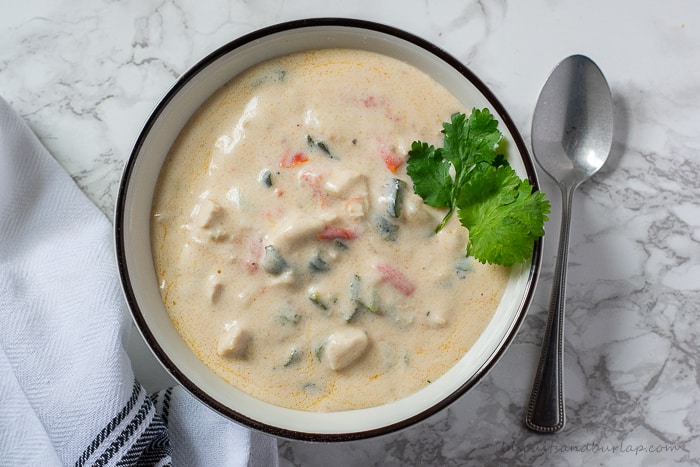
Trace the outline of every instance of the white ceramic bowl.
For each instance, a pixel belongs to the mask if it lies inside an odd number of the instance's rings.
[[[425,388],[401,400],[374,408],[328,413],[308,412],[279,407],[259,400],[229,385],[201,362],[181,338],[162,304],[151,252],[150,237],[151,203],[160,169],[173,142],[192,114],[210,95],[235,76],[253,65],[277,56],[303,50],[334,47],[365,49],[397,58],[425,71],[462,101],[465,109],[487,107],[494,114],[508,143],[510,163],[521,177],[527,177],[534,187],[538,187],[534,166],[521,137],[503,107],[481,81],[460,62],[432,44],[401,30],[370,22],[335,18],[325,18],[289,22],[265,28],[234,40],[204,58],[181,76],[160,102],[147,120],[124,170],[115,213],[116,253],[125,296],[137,326],[156,357],[176,380],[197,398],[226,417],[255,429],[281,437],[318,441],[344,441],[380,435],[409,426],[439,411],[460,397],[478,382],[499,359],[515,335],[533,295],[540,264],[541,242],[536,243],[532,260],[513,269],[505,294],[491,322],[473,347],[451,370]]]

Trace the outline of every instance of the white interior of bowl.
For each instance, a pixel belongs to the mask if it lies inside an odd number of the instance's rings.
[[[258,400],[232,387],[206,367],[179,336],[162,303],[152,259],[149,234],[151,201],[160,169],[171,145],[191,114],[218,88],[237,74],[255,64],[279,55],[310,49],[333,47],[344,47],[366,49],[399,58],[425,71],[450,90],[463,102],[466,112],[473,107],[488,107],[501,122],[501,117],[477,88],[450,65],[428,51],[412,43],[378,31],[329,25],[282,31],[248,43],[223,55],[194,75],[171,99],[145,136],[125,187],[123,219],[124,254],[131,288],[143,320],[154,340],[156,356],[166,355],[179,372],[192,382],[196,382],[198,389],[219,404],[262,424],[302,433],[334,434],[353,433],[375,430],[401,422],[428,410],[458,390],[476,374],[489,364],[517,322],[529,285],[530,263],[514,267],[507,289],[493,320],[471,350],[446,374],[422,390],[402,400],[379,407],[352,411],[329,413],[315,413],[281,408]],[[508,144],[509,160],[520,176],[526,176],[525,167],[507,127],[500,125]]]

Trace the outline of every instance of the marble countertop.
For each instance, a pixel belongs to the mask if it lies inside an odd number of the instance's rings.
[[[281,465],[312,466],[397,465],[667,465],[673,461],[700,464],[700,157],[700,3],[692,0],[593,0],[586,2],[564,0],[498,1],[453,0],[389,1],[355,0],[351,2],[246,0],[200,2],[193,0],[70,1],[25,0],[0,7],[0,93],[29,123],[33,130],[89,197],[111,218],[122,168],[147,114],[178,76],[202,56],[235,37],[270,24],[303,17],[344,16],[381,22],[406,30],[434,42],[465,63],[496,93],[528,142],[533,109],[541,86],[556,63],[574,52],[588,55],[602,68],[611,86],[615,104],[615,142],[609,163],[576,193],[569,260],[565,361],[565,385],[569,424],[557,435],[536,435],[523,428],[522,419],[539,353],[553,272],[561,205],[557,186],[540,171],[542,188],[553,202],[553,213],[546,227],[543,271],[533,305],[517,337],[501,361],[477,387],[443,412],[411,428],[377,439],[341,444],[318,445],[280,440]],[[172,383],[149,355],[136,332],[129,343],[135,370],[150,390]]]

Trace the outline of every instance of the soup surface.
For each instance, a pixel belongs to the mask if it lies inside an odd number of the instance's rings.
[[[334,411],[375,406],[407,396],[436,380],[467,352],[491,319],[508,280],[509,268],[481,264],[464,256],[468,233],[454,217],[438,235],[434,232],[444,213],[422,203],[406,173],[406,155],[414,139],[442,145],[442,122],[465,106],[427,75],[396,59],[360,50],[330,49],[287,55],[254,67],[222,87],[193,116],[172,147],[160,176],[153,204],[152,245],[163,301],[178,331],[201,360],[229,383],[260,399],[285,407],[316,411]]]

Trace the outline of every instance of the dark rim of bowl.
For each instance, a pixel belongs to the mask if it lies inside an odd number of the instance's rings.
[[[500,116],[503,124],[508,128],[522,157],[529,181],[535,190],[539,190],[538,180],[532,159],[522,137],[505,109],[484,83],[456,58],[430,42],[405,31],[379,23],[363,20],[331,17],[294,20],[265,27],[239,37],[210,53],[182,74],[153,110],[138,137],[123,171],[116,202],[115,219],[115,239],[116,259],[124,294],[133,318],[140,332],[153,353],[169,373],[192,395],[227,418],[253,429],[278,437],[307,441],[337,442],[359,440],[388,434],[409,427],[439,412],[457,400],[484,377],[507,350],[522,323],[533,297],[541,261],[542,249],[542,239],[535,242],[525,295],[521,301],[519,311],[505,337],[481,367],[457,389],[438,403],[401,421],[377,428],[358,432],[338,433],[320,433],[295,431],[263,423],[222,404],[200,389],[195,383],[185,376],[163,350],[148,327],[132,288],[125,251],[124,212],[128,189],[135,164],[145,140],[156,121],[172,99],[191,79],[216,60],[244,45],[270,35],[290,30],[328,26],[370,30],[403,40],[425,50],[438,57],[460,73],[480,91]]]

